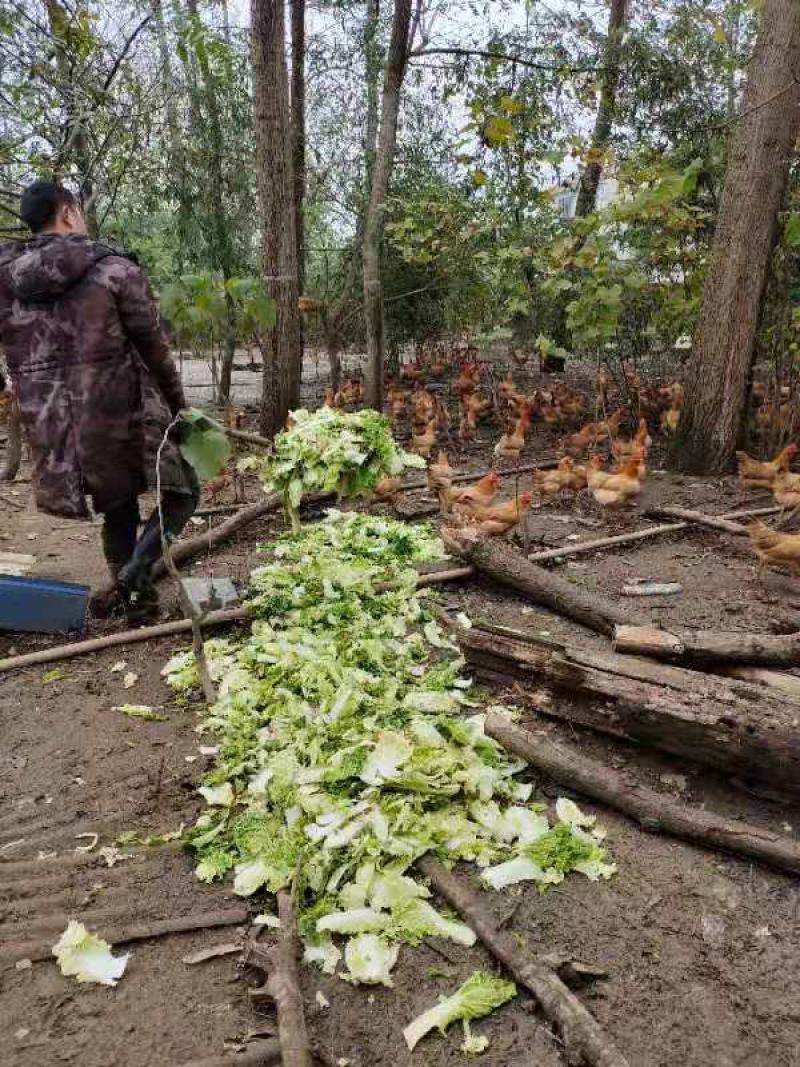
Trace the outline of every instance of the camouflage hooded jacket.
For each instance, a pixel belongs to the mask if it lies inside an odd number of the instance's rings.
[[[0,336],[32,453],[37,506],[50,513],[75,518],[88,517],[87,495],[97,511],[107,511],[155,484],[156,451],[173,414],[185,406],[183,388],[159,324],[157,307],[145,275],[131,260],[84,236],[40,235],[25,243],[0,248]],[[161,453],[161,486],[183,492],[191,491],[189,474],[174,443],[170,439]]]

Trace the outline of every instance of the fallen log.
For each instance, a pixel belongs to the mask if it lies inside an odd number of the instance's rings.
[[[267,979],[263,991],[275,1002],[278,1021],[278,1033],[283,1067],[313,1067],[313,1057],[305,1021],[302,994],[300,988],[298,963],[300,940],[297,932],[292,894],[283,889],[277,893],[278,914],[280,921],[280,937],[276,944],[265,950],[256,943],[251,950],[251,959],[267,970]]]
[[[603,733],[652,746],[746,780],[756,778],[796,796],[800,791],[800,704],[777,690],[643,659],[579,648],[514,639],[475,629],[459,632],[458,640],[468,661],[481,673],[498,682],[532,682],[554,692],[551,698],[538,694],[535,705],[544,714],[585,726]],[[570,700],[559,699],[559,691],[571,694]]]
[[[129,924],[102,930],[102,936],[113,946],[158,938],[164,936],[248,923],[250,912],[245,908],[236,908],[217,912],[193,914],[165,920],[142,924]],[[27,958],[34,962],[52,959],[52,937],[48,942],[11,944],[3,946],[2,955],[7,958]]]
[[[156,638],[166,637],[191,632],[191,619],[181,619],[152,626],[118,632],[101,637],[75,642],[14,657],[0,659],[0,673],[22,668],[68,659],[104,650],[111,647],[143,642]],[[244,621],[249,613],[247,608],[236,608],[209,612],[204,618],[202,624],[203,628],[212,627]]]
[[[448,528],[442,531],[443,541],[450,552],[460,556],[493,579],[516,590],[542,606],[574,620],[595,631],[610,637],[615,626],[635,621],[645,622],[630,606],[619,607],[566,581],[557,575],[533,564],[520,552],[504,541],[482,538],[470,528]]]
[[[490,712],[485,721],[485,732],[509,752],[523,759],[558,782],[586,796],[602,802],[634,819],[647,832],[662,832],[715,849],[756,859],[770,866],[800,875],[800,843],[782,835],[690,806],[669,796],[650,789],[626,775],[563,744],[555,744],[547,738],[516,725],[503,716]]]
[[[485,946],[516,980],[533,995],[547,1018],[558,1027],[570,1064],[585,1064],[591,1067],[627,1067],[628,1061],[615,1047],[591,1014],[551,968],[540,960],[525,960],[514,938],[502,930],[483,904],[479,896],[466,881],[444,867],[439,861],[428,855],[419,860],[417,866],[435,889],[462,917]]]
[[[613,635],[613,649],[618,652],[680,662],[708,664],[755,664],[785,666],[800,666],[800,634],[782,635],[711,631],[685,631],[673,632],[653,626],[616,626]]]
[[[274,440],[263,436],[256,433],[228,427],[223,427],[227,436],[247,443],[270,449],[274,448]]]
[[[528,555],[528,560],[532,562],[546,562],[603,549],[632,543],[673,532],[681,531],[689,527],[689,523],[673,523],[657,525],[646,529],[624,534],[599,538],[558,548],[539,551]]]

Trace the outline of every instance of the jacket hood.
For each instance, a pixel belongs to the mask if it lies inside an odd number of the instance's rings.
[[[20,301],[52,300],[60,296],[76,285],[99,260],[113,253],[111,249],[82,236],[41,235],[14,250],[0,269],[9,287]]]

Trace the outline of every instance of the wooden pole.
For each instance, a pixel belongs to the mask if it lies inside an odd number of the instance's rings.
[[[533,995],[547,1018],[559,1028],[569,1063],[590,1065],[594,1067],[628,1067],[628,1061],[615,1047],[595,1019],[552,969],[539,960],[526,960],[512,937],[501,929],[478,895],[466,881],[447,869],[429,854],[418,861],[417,866],[433,887],[463,918],[485,946],[516,980]]]
[[[778,635],[741,632],[693,631],[670,631],[653,626],[640,626],[622,625],[615,627],[613,635],[613,649],[621,653],[689,663],[718,664],[754,664],[766,666],[800,666],[800,634]]]
[[[647,832],[662,832],[715,849],[757,859],[764,864],[800,875],[800,843],[786,836],[690,806],[667,795],[655,792],[626,775],[564,744],[556,744],[542,735],[520,727],[501,715],[490,713],[486,718],[485,731],[505,749],[524,760],[564,786],[604,803],[636,820]]]
[[[696,520],[688,520],[654,526],[649,528],[624,534],[601,538],[555,549],[545,550],[528,555],[529,561],[538,563],[555,560],[611,547],[615,547],[689,529]],[[708,518],[722,520],[778,514],[781,509],[776,507],[765,507],[754,509],[730,512],[718,517],[714,515]],[[663,508],[649,513],[656,514],[667,514]],[[695,515],[702,514],[697,512],[686,512]]]

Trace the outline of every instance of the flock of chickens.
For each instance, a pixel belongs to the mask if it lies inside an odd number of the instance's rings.
[[[627,436],[620,431],[630,417],[625,407],[619,407],[605,419],[586,422],[585,399],[561,381],[527,395],[516,388],[511,371],[498,383],[483,381],[488,372],[475,360],[464,361],[453,386],[458,402],[458,439],[462,444],[473,440],[479,423],[495,419],[501,431],[492,451],[496,460],[519,458],[534,421],[563,434],[560,440],[561,457],[555,469],[534,470],[532,490],[498,502],[500,475],[493,470],[468,489],[455,488],[447,452],[439,444],[443,436],[450,440],[451,418],[438,389],[424,381],[430,377],[417,361],[402,368],[400,378],[390,383],[387,393],[390,416],[399,434],[408,425],[410,449],[428,460],[428,487],[439,499],[441,513],[453,521],[472,524],[485,536],[505,535],[527,513],[535,497],[543,500],[587,492],[604,511],[622,510],[637,502],[647,475],[647,460],[652,441],[647,418],[669,431],[677,425],[684,392],[678,383],[657,387],[643,387],[637,374],[629,374],[625,385],[640,414],[634,434]],[[390,501],[400,489],[400,480],[387,479],[376,487],[377,498]],[[603,369],[598,386],[598,408],[604,410],[610,398],[610,379]],[[608,444],[611,467],[598,450]],[[437,459],[430,459],[438,444]]]
[[[495,416],[502,429],[493,449],[495,459],[520,457],[534,420],[556,430],[570,430],[558,441],[562,455],[554,469],[532,471],[533,489],[501,500],[501,476],[493,470],[465,489],[454,486],[454,473],[445,450],[439,446],[435,461],[430,458],[441,436],[450,434],[450,416],[438,392],[425,383],[426,371],[416,362],[403,368],[400,379],[390,384],[388,394],[390,416],[397,429],[410,422],[410,449],[428,459],[428,489],[438,498],[442,515],[452,522],[469,525],[486,537],[506,535],[524,518],[534,500],[558,499],[567,494],[588,493],[605,513],[623,510],[637,503],[646,479],[648,455],[652,444],[651,426],[667,435],[676,431],[685,395],[679,382],[645,387],[635,372],[626,374],[625,384],[630,408],[618,407],[603,420],[585,421],[584,399],[562,382],[527,396],[517,390],[511,373],[487,390],[481,390],[481,366],[475,361],[466,361],[453,385],[459,406],[458,437],[462,443],[473,440],[478,424]],[[740,487],[744,495],[751,489],[769,489],[782,510],[800,511],[800,474],[790,472],[790,463],[800,449],[792,443],[770,461],[757,461],[744,452],[737,453]],[[755,519],[748,528],[752,546],[760,562],[759,573],[771,565],[800,576],[800,534],[782,533]],[[611,379],[603,367],[598,380],[598,409],[607,410],[611,400]],[[399,480],[388,479],[376,487],[377,498],[391,501],[400,489]],[[621,431],[632,407],[639,415],[635,432],[628,437]],[[756,411],[768,409],[766,398],[756,396]],[[611,466],[599,450],[607,450]]]

